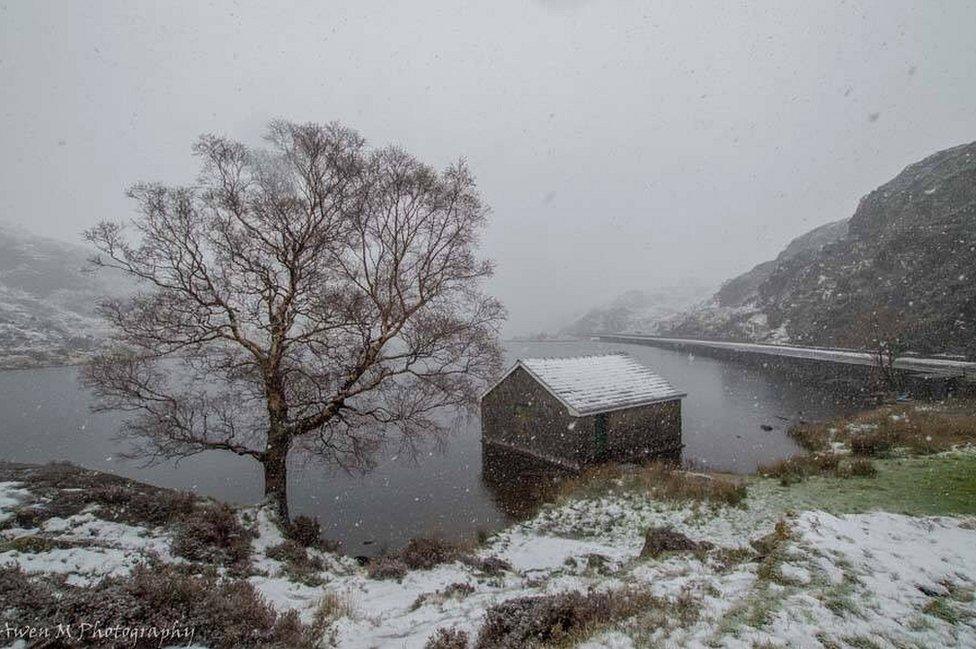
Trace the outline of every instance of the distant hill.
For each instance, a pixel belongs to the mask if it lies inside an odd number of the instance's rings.
[[[624,332],[636,332],[651,333],[657,330],[658,323],[672,317],[705,298],[710,290],[703,285],[692,282],[677,285],[643,290],[633,290],[625,292],[605,304],[592,308],[562,329],[560,333],[574,335],[583,335],[595,333]]]
[[[905,168],[899,175],[863,198],[852,218],[824,225],[794,240],[778,257],[726,282],[708,303],[668,321],[661,331],[669,335],[874,348],[879,340],[898,341],[899,346],[921,353],[949,353],[976,356],[976,205],[976,142],[941,151]]]
[[[0,223],[0,368],[13,368],[76,362],[85,358],[101,344],[107,334],[104,323],[95,315],[95,305],[101,296],[125,292],[123,283],[101,273],[94,275],[83,273],[90,252],[86,247],[34,235],[21,228]]]

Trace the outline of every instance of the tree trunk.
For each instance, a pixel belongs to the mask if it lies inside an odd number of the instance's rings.
[[[282,523],[287,525],[290,521],[288,507],[287,484],[287,460],[289,445],[285,439],[272,437],[262,461],[264,470],[265,492],[265,498],[273,503]]]

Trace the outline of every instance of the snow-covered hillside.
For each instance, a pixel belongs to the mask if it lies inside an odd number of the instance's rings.
[[[676,285],[660,287],[655,289],[633,290],[622,293],[612,300],[589,310],[562,329],[562,333],[577,335],[617,332],[636,332],[651,333],[656,332],[660,322],[672,318],[707,297],[710,292],[709,287],[696,282],[687,282]]]
[[[78,362],[95,350],[108,332],[95,312],[96,303],[102,296],[123,292],[122,284],[103,274],[95,275],[84,272],[90,251],[83,246],[36,236],[23,229],[0,223],[0,368],[15,368]]]

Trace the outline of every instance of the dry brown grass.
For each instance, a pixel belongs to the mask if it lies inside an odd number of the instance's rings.
[[[330,591],[320,599],[313,615],[313,627],[319,631],[323,632],[335,622],[341,618],[346,617],[353,617],[355,614],[355,610],[350,601],[336,593]]]
[[[829,476],[841,478],[872,477],[878,472],[868,459],[859,457],[852,458],[828,452],[796,456],[773,463],[761,465],[757,468],[757,473],[762,476],[778,478],[784,486],[796,483],[814,475]]]
[[[846,418],[825,422],[803,424],[791,428],[789,433],[802,447],[810,451],[819,452],[828,449],[833,442],[843,443],[855,454],[868,457],[884,457],[896,449],[906,449],[911,453],[921,455],[941,452],[963,444],[976,443],[976,401],[965,399],[953,399],[940,404],[926,404],[920,409],[917,404],[887,405]]]
[[[662,462],[652,462],[638,467],[609,464],[588,468],[578,475],[561,482],[554,496],[555,500],[601,495],[613,490],[634,491],[646,494],[652,498],[662,500],[707,502],[717,504],[738,505],[746,498],[746,487],[742,481],[734,477],[690,472],[681,470]]]

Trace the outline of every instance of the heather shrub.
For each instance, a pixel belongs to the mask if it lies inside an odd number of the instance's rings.
[[[399,554],[401,560],[409,569],[429,569],[441,564],[456,560],[460,554],[457,546],[442,539],[434,538],[419,537],[410,540]]]
[[[466,649],[469,645],[469,636],[465,631],[452,628],[440,628],[434,634],[430,636],[425,644],[425,649]]]
[[[33,505],[25,505],[15,509],[11,518],[13,525],[23,529],[30,529],[38,527],[46,518],[42,509]]]
[[[241,568],[248,564],[251,550],[250,544],[253,534],[244,528],[238,519],[234,509],[224,504],[209,504],[194,510],[193,514],[177,523],[172,546],[177,554],[192,561],[214,563]]]
[[[321,539],[321,526],[317,519],[309,516],[302,515],[294,518],[291,522],[285,529],[286,536],[291,540],[305,547],[317,547]]]
[[[71,544],[60,540],[46,537],[31,535],[26,535],[6,540],[0,541],[0,549],[5,551],[10,550],[23,553],[41,553],[60,548],[71,547]]]
[[[144,491],[125,484],[109,484],[96,488],[91,494],[91,500],[101,505],[100,517],[116,521],[153,527],[176,521],[193,514],[198,500],[196,496],[187,492],[163,490]]]
[[[512,566],[508,561],[494,556],[484,557],[480,557],[468,554],[462,554],[459,558],[460,561],[484,573],[489,576],[495,576],[504,572],[508,572],[512,571]]]
[[[625,589],[587,593],[571,592],[552,595],[524,597],[509,600],[491,607],[487,612],[475,645],[476,649],[512,649],[551,644],[569,644],[581,639],[600,626],[630,617],[645,609],[664,604],[645,592]]]
[[[404,577],[408,571],[408,567],[398,558],[394,556],[385,556],[372,560],[367,567],[367,573],[370,578],[374,579],[383,580],[387,579],[398,580]]]
[[[472,585],[464,582],[454,582],[442,589],[432,593],[423,593],[416,598],[410,608],[411,612],[429,603],[443,603],[450,599],[462,600],[474,592],[476,588]]]
[[[282,543],[267,549],[266,553],[269,558],[281,561],[284,565],[284,572],[291,579],[310,586],[317,586],[323,583],[320,573],[324,567],[322,560],[317,556],[310,554],[306,548],[294,541],[285,539]]]
[[[54,592],[48,583],[40,579],[31,577],[15,564],[12,563],[0,566],[0,602],[4,603],[0,610],[0,619],[16,624],[33,624],[38,613],[44,610],[55,598]]]
[[[820,422],[814,423],[805,423],[794,425],[787,429],[787,434],[791,437],[804,449],[811,452],[821,452],[829,449],[831,438],[831,428],[828,424]]]
[[[649,557],[656,558],[667,552],[702,552],[715,547],[710,542],[704,541],[697,542],[670,527],[657,527],[648,529],[645,533],[645,541],[640,554],[641,558]]]
[[[89,589],[57,584],[58,588],[41,578],[32,578],[15,568],[0,568],[0,594],[6,604],[4,621],[14,624],[54,627],[62,623],[79,629],[81,622],[103,628],[114,627],[193,630],[192,643],[219,649],[246,647],[285,647],[299,649],[314,647],[317,638],[311,628],[301,623],[294,612],[279,616],[257,593],[247,581],[192,574],[178,567],[161,564],[137,567],[130,576],[107,578]],[[157,636],[138,637],[122,636],[98,639],[97,646],[115,648],[156,649],[160,646],[188,644],[186,635],[165,640]]]
[[[22,527],[37,527],[43,521],[53,517],[66,518],[77,514],[90,505],[97,505],[96,515],[104,519],[131,524],[153,527],[172,523],[192,514],[199,499],[193,494],[156,487],[117,476],[84,469],[67,463],[52,463],[40,466],[19,467],[9,470],[9,478],[25,484],[32,493],[39,497],[39,501],[21,508],[19,519]]]

